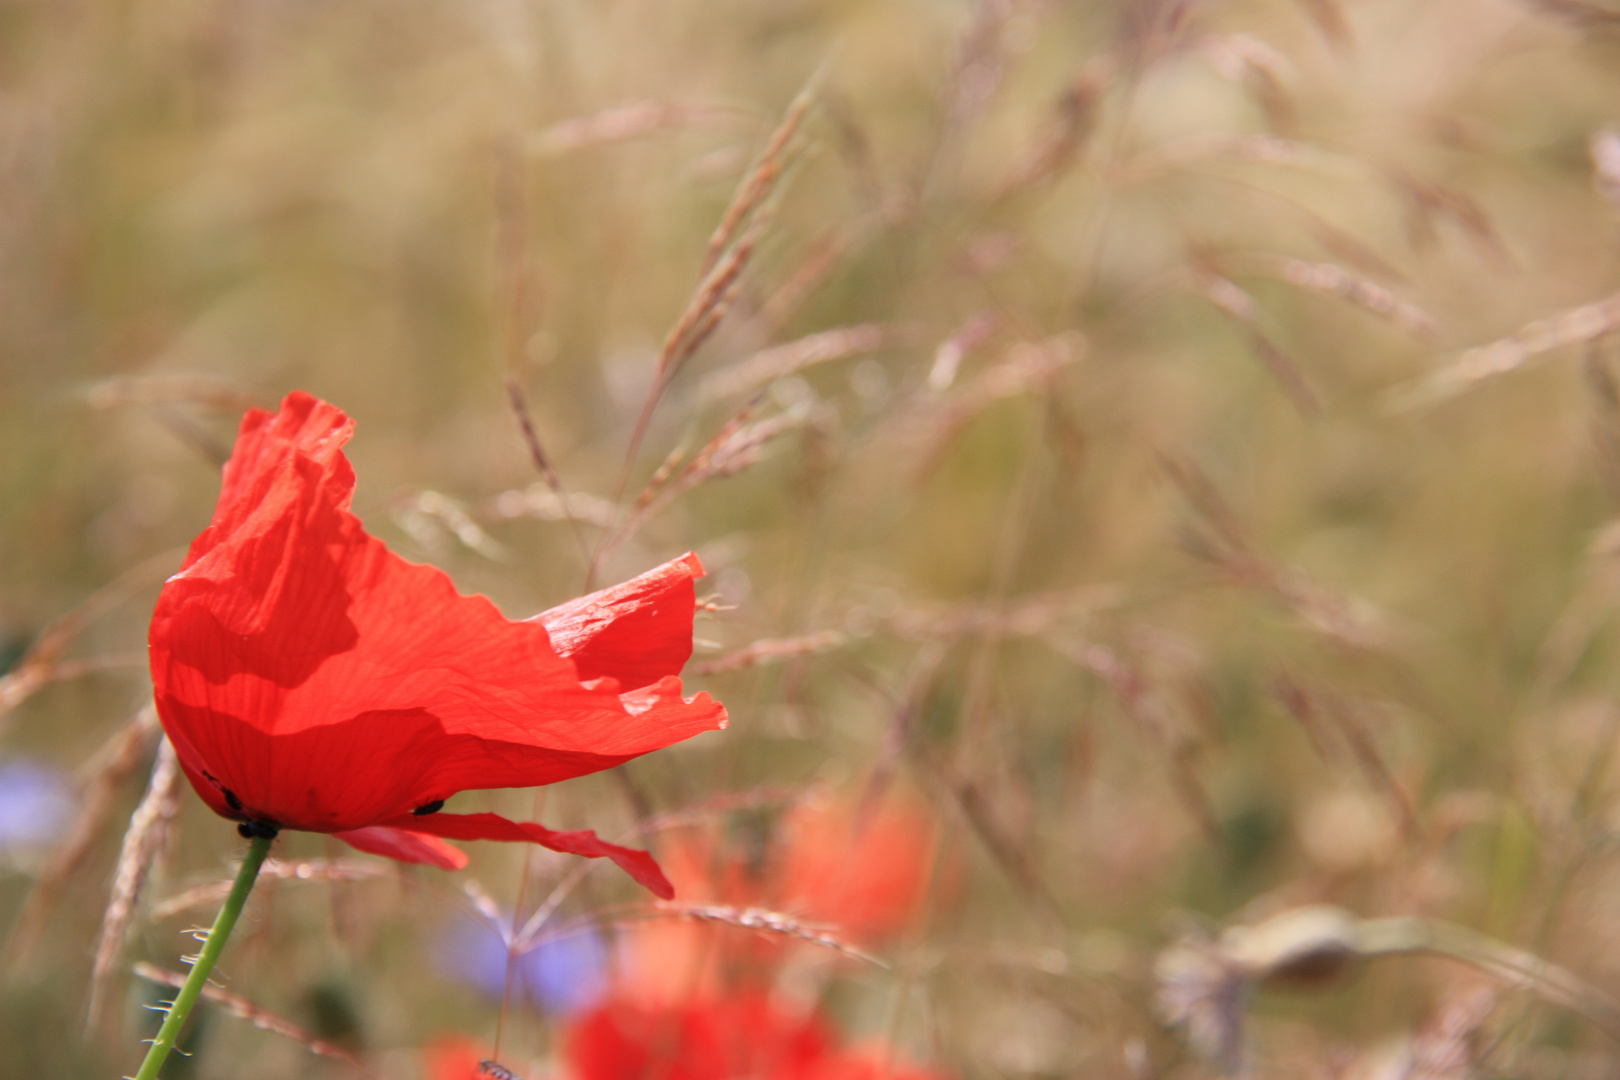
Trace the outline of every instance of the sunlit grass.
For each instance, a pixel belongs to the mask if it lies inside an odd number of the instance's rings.
[[[544,793],[468,795],[466,804],[615,835],[646,817],[749,792],[915,801],[939,829],[942,873],[903,931],[858,944],[888,970],[813,953],[770,974],[784,998],[825,1001],[844,1036],[890,1040],[943,1075],[1208,1074],[1219,1066],[1165,1023],[1152,959],[1196,918],[1247,925],[1309,903],[1465,926],[1540,957],[1597,994],[1619,994],[1612,843],[1620,419],[1612,341],[1620,276],[1620,174],[1591,140],[1620,119],[1615,12],[1597,3],[1001,4],[425,4],[165,0],[154,5],[12,4],[0,18],[0,657],[0,759],[48,764],[107,800],[71,866],[60,844],[0,848],[0,925],[12,931],[35,895],[39,934],[11,936],[0,997],[0,1076],[72,1077],[130,1071],[154,993],[131,965],[176,967],[187,915],[153,920],[154,905],[227,874],[236,836],[184,791],[170,853],[141,893],[100,1024],[86,1030],[91,964],[123,833],[151,768],[150,735],[109,775],[104,747],[150,696],[140,658],[156,589],[206,520],[240,411],[304,388],[355,417],[356,509],[376,534],[524,617],[601,584],[694,548],[710,570],[690,681],[728,703],[731,729]],[[426,1075],[419,1049],[444,1033],[491,1043],[502,1008],[436,968],[433,942],[470,905],[462,881],[527,914],[572,870],[569,860],[475,844],[467,873],[265,883],[224,962],[231,991],[390,1076]],[[1613,1043],[1557,1004],[1450,963],[1384,958],[1327,995],[1297,985],[1263,990],[1244,1036],[1256,1074],[1372,1073],[1400,1045],[1513,1075],[1588,1075],[1613,1066]],[[721,247],[750,246],[713,322],[637,431],[664,342],[694,307],[713,233],[800,93],[807,102],[770,185]],[[352,1075],[285,1037],[213,1012],[172,1076]],[[787,847],[783,813],[726,805],[652,843],[661,856],[704,828],[737,865]],[[558,1075],[561,1020],[514,999],[501,1026],[501,1059],[522,1076]],[[609,874],[591,874],[557,917],[607,920],[640,898]],[[562,495],[536,470],[507,393],[517,386]],[[277,859],[342,855],[306,834],[285,839]],[[762,931],[709,924],[715,942]]]

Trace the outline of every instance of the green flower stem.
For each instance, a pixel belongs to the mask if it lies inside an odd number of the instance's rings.
[[[135,1080],[155,1080],[177,1040],[192,1007],[200,995],[247,899],[261,866],[269,852],[273,837],[256,836],[252,840],[229,895],[210,930],[183,986],[176,997],[156,1038],[151,1045]]]

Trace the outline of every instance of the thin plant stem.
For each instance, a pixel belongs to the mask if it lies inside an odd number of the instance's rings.
[[[191,968],[189,975],[174,1001],[134,1080],[155,1080],[176,1042],[192,1007],[200,995],[247,899],[261,867],[269,852],[273,837],[260,835],[253,837],[231,890]]]

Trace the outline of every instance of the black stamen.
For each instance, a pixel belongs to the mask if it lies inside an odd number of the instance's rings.
[[[235,812],[240,813],[243,811],[243,805],[239,798],[229,789],[221,788],[223,796],[229,808]]]
[[[258,820],[239,824],[238,829],[239,834],[245,839],[263,838],[268,839],[273,839],[279,835],[280,825],[270,821]]]
[[[442,809],[445,804],[445,800],[439,799],[424,804],[415,808],[412,812],[414,815],[423,816],[432,814]]]

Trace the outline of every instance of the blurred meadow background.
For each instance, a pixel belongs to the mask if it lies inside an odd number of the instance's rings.
[[[355,417],[356,512],[393,547],[522,617],[592,588],[695,549],[709,569],[688,682],[728,704],[731,728],[542,792],[467,793],[455,802],[650,846],[678,884],[676,905],[660,907],[613,868],[486,842],[461,874],[388,864],[312,834],[284,833],[216,978],[233,998],[203,1003],[168,1077],[467,1078],[482,1056],[529,1080],[724,1080],[797,1076],[771,1055],[808,1031],[847,1055],[816,1077],[1590,1077],[1620,1069],[1620,633],[1620,78],[1620,8],[1604,0],[783,0],[774,3],[515,0],[4,0],[0,18],[0,1077],[109,1077],[132,1072],[193,925],[208,925],[242,842],[162,766],[143,651],[154,596],[208,518],[240,413],[304,388]]]

